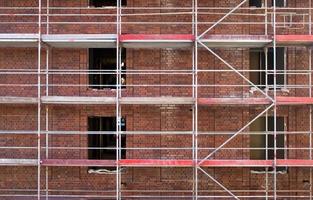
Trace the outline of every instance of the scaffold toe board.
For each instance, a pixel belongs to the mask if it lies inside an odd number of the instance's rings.
[[[205,35],[204,37],[199,40],[208,47],[215,48],[253,48],[264,47],[268,45],[272,42],[272,38],[270,36],[260,35]]]
[[[38,160],[36,159],[5,159],[1,158],[0,161],[0,166],[37,166],[38,164]]]
[[[68,104],[73,105],[71,104],[86,105],[111,104],[115,104],[115,98],[113,97],[92,97],[74,96],[45,96],[41,97],[41,102],[44,104]]]
[[[240,105],[244,106],[255,105],[267,105],[273,102],[270,99],[266,98],[199,98],[198,101],[198,105],[203,105],[201,106],[210,105],[222,106],[229,105]],[[279,105],[312,105],[313,103],[313,98],[309,97],[293,97],[277,96],[276,100],[276,104]]]
[[[313,167],[313,160],[297,159],[278,159],[276,163],[277,166],[281,166],[298,167]]]
[[[201,165],[201,166],[210,167],[273,167],[275,161],[273,160],[205,160]],[[313,160],[295,159],[277,159],[276,162],[276,166],[281,167],[312,167],[313,165]]]
[[[189,97],[179,97],[165,96],[163,97],[122,97],[120,101],[121,104],[127,104],[146,105],[164,104],[179,105],[192,105],[194,102],[193,98]]]
[[[0,34],[0,47],[37,47],[38,39],[38,35],[36,34]]]
[[[191,47],[195,39],[194,35],[188,34],[127,34],[123,35],[120,35],[119,38],[120,42],[122,42],[123,46],[127,48],[180,48]]]
[[[313,44],[313,35],[276,35],[276,39],[277,45],[282,46],[312,46]]]
[[[192,167],[193,165],[193,161],[191,160],[170,160],[152,159],[124,159],[119,161],[119,165],[123,166],[134,167]]]
[[[28,97],[17,97],[3,96],[1,97],[0,98],[0,104],[36,104],[38,102],[37,99],[38,98]]]
[[[115,48],[116,46],[116,41],[117,37],[116,34],[52,34],[50,35],[42,35],[42,41],[47,44],[53,47],[60,48]]]
[[[198,101],[198,105],[204,106],[209,105],[221,106],[230,105],[240,105],[244,106],[255,105],[267,105],[271,103],[271,100],[267,98],[199,98]]]
[[[73,105],[71,104],[86,105],[99,105],[112,104],[112,105],[116,103],[116,98],[114,97],[93,97],[73,96],[43,96],[40,101],[44,104],[68,104]],[[193,98],[189,97],[121,97],[120,99],[120,103],[123,104],[128,105],[126,104],[133,105],[153,105],[158,104],[163,105],[161,104],[182,105],[192,105],[194,102]]]
[[[45,160],[41,160],[41,165],[44,166],[101,166],[112,167],[116,166],[116,161],[114,160],[98,160],[80,159],[43,159]]]
[[[278,96],[276,99],[277,105],[313,105],[313,98],[311,97],[292,97]]]
[[[192,160],[174,159],[170,160],[154,159],[123,159],[118,161],[118,164],[123,167],[192,167],[197,164]],[[97,166],[114,167],[117,165],[116,160],[101,160],[79,159],[44,159],[39,162],[41,166],[74,166],[78,167]],[[270,167],[274,166],[274,160],[220,160],[206,160],[201,163],[198,167]],[[297,159],[276,159],[276,166],[281,167],[313,167],[313,160]],[[38,159],[0,159],[0,165],[5,166],[38,166]]]
[[[69,104],[88,105],[115,104],[116,100],[116,97],[103,97],[71,96],[42,96],[40,101],[44,104]],[[179,97],[166,96],[162,97],[124,97],[120,98],[120,103],[126,105],[152,105],[156,104],[163,105],[161,104],[182,105],[192,105],[195,100],[191,97]],[[267,105],[272,103],[271,99],[265,98],[198,98],[197,102],[199,106],[206,106],[210,105],[219,106],[224,106],[239,105],[243,106],[256,105]],[[276,105],[313,105],[313,98],[307,97],[292,97],[278,96],[276,99]],[[0,98],[0,104],[37,104],[37,98],[31,97],[15,97],[5,96]]]
[[[171,160],[149,159],[123,159],[125,160],[120,160],[119,163],[121,166],[138,167],[192,167],[196,165],[196,163],[191,160]],[[272,161],[270,160],[206,160],[203,162],[198,166],[205,167],[257,167],[255,166],[264,167],[268,167],[272,166]]]

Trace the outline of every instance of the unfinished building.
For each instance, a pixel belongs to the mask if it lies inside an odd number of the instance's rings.
[[[69,199],[73,200],[120,199],[189,199],[312,199],[312,166],[312,43],[312,0],[79,0],[14,0],[8,1],[0,0],[0,166],[0,199]]]

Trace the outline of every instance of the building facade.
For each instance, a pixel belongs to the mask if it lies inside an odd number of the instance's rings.
[[[52,0],[0,1],[0,134],[0,199],[312,199],[312,89],[312,2],[307,0],[290,1],[286,0],[211,0],[122,0],[116,1],[68,0],[64,1]]]

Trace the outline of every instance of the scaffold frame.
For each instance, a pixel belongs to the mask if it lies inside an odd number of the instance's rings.
[[[129,14],[122,13],[123,9],[145,9],[122,7],[122,0],[116,0],[116,14],[110,14],[115,18],[116,22],[106,22],[116,26],[116,34],[79,35],[75,34],[69,36],[53,34],[50,30],[50,25],[57,23],[51,21],[51,16],[58,16],[49,11],[56,9],[66,9],[50,7],[51,0],[46,0],[46,8],[43,4],[42,0],[38,0],[38,8],[28,8],[38,10],[38,14],[22,14],[38,17],[38,32],[33,34],[14,35],[10,34],[0,34],[0,46],[11,47],[24,46],[37,48],[37,69],[21,70],[0,70],[0,74],[14,75],[19,74],[29,74],[37,77],[37,84],[10,84],[10,86],[29,87],[37,87],[37,97],[0,97],[0,104],[28,104],[37,106],[37,130],[24,130],[16,131],[0,130],[0,134],[32,134],[37,136],[37,147],[18,147],[37,150],[37,159],[0,159],[0,166],[30,166],[37,167],[37,186],[36,195],[28,195],[39,199],[56,197],[81,198],[79,195],[53,195],[49,186],[49,169],[58,166],[70,166],[75,167],[92,166],[108,166],[116,168],[114,195],[99,196],[95,194],[81,197],[104,197],[120,200],[124,198],[191,198],[195,200],[203,198],[232,198],[236,199],[247,198],[271,199],[288,198],[307,198],[312,199],[313,193],[312,189],[313,179],[312,169],[313,165],[312,150],[312,107],[313,103],[312,90],[312,49],[308,50],[308,70],[287,70],[281,71],[276,68],[276,46],[309,46],[313,44],[312,30],[312,2],[309,0],[309,22],[303,24],[309,26],[308,35],[277,35],[277,30],[281,24],[277,20],[277,13],[276,0],[273,0],[273,7],[268,9],[267,0],[264,6],[264,35],[260,37],[245,38],[237,35],[232,38],[223,37],[211,38],[207,37],[211,30],[220,25],[229,24],[223,21],[234,14],[246,4],[247,0],[242,1],[234,7],[224,7],[229,11],[216,21],[207,23],[198,21],[199,15],[208,7],[199,7],[198,0],[191,0],[191,8],[184,7],[172,8],[153,7],[149,9],[172,9],[175,11],[162,14],[174,15],[176,10],[191,10],[182,13],[191,15],[192,23],[177,23],[191,25],[191,34],[123,34],[123,24],[129,24],[121,19]],[[56,47],[67,47],[76,44],[80,48],[95,47],[99,44],[116,48],[116,68],[113,73],[116,75],[115,96],[105,97],[59,96],[50,96],[49,89],[53,87],[85,87],[88,85],[50,84],[49,74],[65,74],[86,75],[100,72],[87,70],[59,70],[51,68],[52,49]],[[181,195],[170,196],[162,195],[145,195],[123,196],[121,171],[123,167],[187,167],[192,168],[192,186],[190,190],[191,196]],[[192,109],[192,130],[188,131],[122,131],[122,105],[189,105]],[[67,131],[58,131],[50,130],[49,123],[49,113],[53,109],[51,105],[73,105],[111,105],[115,106],[116,131],[112,132],[83,131],[79,130]],[[60,147],[49,146],[52,135],[99,134],[108,134],[115,134],[116,144],[115,148],[116,160],[58,159],[50,158],[50,149],[64,149]],[[180,159],[122,159],[122,149],[140,150],[140,147],[128,148],[122,148],[121,139],[122,135],[141,135],[159,135],[163,134],[191,136],[192,147],[172,148],[174,150],[190,150],[193,158],[188,160]],[[134,48],[138,45],[143,48],[187,48],[191,50],[192,65],[190,70],[126,70],[122,70],[122,47]],[[265,134],[256,132],[246,132],[247,128],[262,115],[266,117],[266,144],[269,133],[274,135],[274,159],[268,160],[268,145],[266,145],[266,160],[247,160],[239,159],[225,160],[212,158],[216,152],[222,149],[238,149],[251,150],[251,148],[239,147],[225,147],[232,139],[241,134]],[[129,87],[189,87],[192,91],[190,97],[135,97],[123,96],[122,74],[168,74],[191,75],[192,84],[180,85],[166,84],[144,85],[128,84]],[[237,131],[213,132],[198,130],[199,110],[201,106],[255,106],[262,110]],[[265,167],[265,195],[238,195],[209,173],[204,168],[226,167]],[[250,45],[264,48],[266,58],[265,70],[257,70],[265,73],[267,78],[269,74],[273,74],[274,83],[270,86],[266,80],[264,85],[255,84],[243,74],[254,70],[238,69],[212,49],[218,47],[222,49],[230,47],[241,48],[250,48]],[[277,167],[307,167],[310,171],[308,196],[279,195],[277,185]],[[277,110],[279,106],[308,106],[309,112],[309,131],[277,131]],[[284,147],[285,150],[296,150],[303,149],[309,151],[309,159],[277,159],[277,151],[281,149],[277,145],[277,137],[280,134],[288,135],[309,134],[309,146],[301,148],[297,147]],[[199,96],[199,87],[246,87],[253,87],[262,96],[257,98],[204,98]],[[288,75],[299,74],[308,75],[308,85],[286,85],[286,89],[308,88],[308,97],[298,97],[280,96],[278,91],[277,76],[280,72]],[[203,72],[230,72],[238,75],[246,84],[231,85],[199,84],[199,75]],[[205,70],[198,67],[199,49],[213,56],[229,69],[220,70]],[[227,192],[228,196],[199,195],[202,191],[199,187],[199,177],[200,173],[220,187],[219,193]],[[200,148],[198,139],[200,135],[223,135],[230,136],[224,142],[216,147]],[[267,53],[269,47],[273,47],[273,70],[268,70]],[[271,133],[268,129],[268,120],[270,113],[274,120],[274,129]],[[204,157],[199,156],[199,150],[206,150],[210,152]],[[209,25],[208,29],[200,32],[199,25]],[[42,65],[43,51],[45,51],[45,69]],[[45,177],[45,188],[42,187],[42,177]],[[273,184],[273,191],[268,187],[271,180]],[[268,15],[272,16],[273,23],[268,21]],[[273,24],[271,35],[268,25]],[[104,70],[99,74],[112,73]],[[41,118],[44,110],[44,114],[45,124]],[[238,44],[234,44],[234,39],[239,39]],[[287,9],[301,10],[302,8],[288,8]],[[64,25],[71,22],[58,22]],[[273,180],[268,176],[273,173]],[[80,9],[75,6],[69,9]],[[272,173],[268,168],[273,168]],[[221,8],[209,8],[218,10]]]

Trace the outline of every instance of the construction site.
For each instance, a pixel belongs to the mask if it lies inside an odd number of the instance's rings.
[[[0,200],[164,200],[171,199],[196,200],[200,199],[225,200],[232,199],[293,200],[313,200],[312,89],[312,48],[313,44],[312,25],[312,0],[99,0],[0,0]]]

